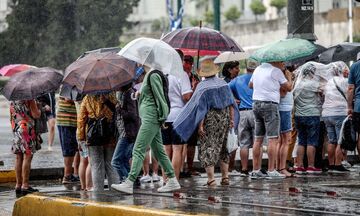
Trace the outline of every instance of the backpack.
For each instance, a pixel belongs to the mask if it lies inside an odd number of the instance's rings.
[[[340,145],[342,149],[349,151],[354,151],[357,145],[358,137],[358,135],[354,127],[354,123],[351,118],[347,117],[344,121],[341,128],[340,133],[339,141],[338,142]]]
[[[161,77],[162,81],[164,94],[166,102],[168,106],[169,111],[171,107],[170,102],[170,100],[168,95],[169,91],[169,82],[167,76],[162,73],[162,72],[158,70],[154,70],[150,72],[149,77],[147,81],[148,86],[150,87],[151,93],[152,93],[154,98],[155,98],[153,92],[151,88],[150,80],[150,76],[155,73],[159,75]],[[156,99],[155,102],[156,104]],[[158,106],[157,103],[156,105]]]

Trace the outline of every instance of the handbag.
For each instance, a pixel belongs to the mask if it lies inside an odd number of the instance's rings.
[[[35,120],[35,130],[37,134],[47,133],[48,132],[47,121],[47,117],[45,111],[41,110],[41,113],[40,118],[36,119]]]
[[[234,130],[234,128],[233,128],[228,132],[227,143],[227,147],[228,153],[230,153],[236,150],[237,150],[238,146],[238,137]]]

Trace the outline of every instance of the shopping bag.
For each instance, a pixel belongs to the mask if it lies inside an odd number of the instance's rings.
[[[238,137],[234,130],[234,128],[233,128],[229,131],[227,141],[227,149],[229,153],[233,152],[233,151],[237,150],[238,146]]]

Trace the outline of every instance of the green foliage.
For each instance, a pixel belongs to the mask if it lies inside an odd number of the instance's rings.
[[[360,35],[356,35],[354,36],[353,37],[353,42],[360,42]]]
[[[204,14],[204,21],[208,24],[213,24],[214,22],[214,15],[213,11],[208,10],[208,12],[207,10]]]
[[[192,26],[199,26],[200,22],[200,20],[196,18],[192,17],[191,16],[188,20],[189,24]]]
[[[285,7],[286,7],[287,3],[287,0],[271,0],[270,5],[271,6],[276,8],[277,9],[277,13],[280,14],[281,10]]]
[[[252,0],[252,3],[251,1],[250,7],[253,13],[256,17],[257,20],[257,16],[260,15],[264,14],[266,11],[267,10],[265,6],[262,2],[261,0]]]
[[[242,14],[241,13],[235,5],[231,6],[224,14],[224,15],[226,19],[227,20],[232,22],[236,22],[237,18],[238,20]]]
[[[133,7],[136,6],[139,0],[58,0],[13,0],[13,12],[6,17],[10,28],[0,34],[0,40],[7,43],[0,43],[0,65],[4,65],[14,63],[24,63],[37,66],[48,66],[63,69],[73,61],[83,52],[97,48],[115,46],[119,45],[119,37],[123,32],[123,28],[132,25],[126,19],[131,12]]]

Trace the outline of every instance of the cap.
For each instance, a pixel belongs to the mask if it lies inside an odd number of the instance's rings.
[[[254,61],[249,59],[248,61],[247,59],[247,63],[246,68],[250,70],[255,70],[258,65],[259,65],[258,62]]]

